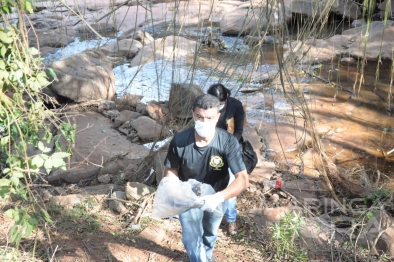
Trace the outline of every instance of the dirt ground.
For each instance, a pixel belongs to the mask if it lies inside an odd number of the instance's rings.
[[[42,231],[37,234],[36,258],[39,257],[44,261],[70,262],[83,261],[108,261],[112,262],[119,261],[189,261],[185,252],[182,242],[180,222],[177,218],[172,219],[154,220],[149,217],[151,209],[147,208],[140,221],[140,228],[136,229],[131,225],[131,217],[127,214],[122,215],[113,213],[104,203],[99,209],[95,204],[87,203],[83,205],[78,205],[71,209],[65,209],[59,206],[47,206],[48,212],[54,222],[47,224],[46,232]],[[249,216],[249,211],[258,208],[261,202],[255,198],[255,194],[247,190],[238,197],[238,205],[237,234],[232,236],[227,233],[227,223],[224,218],[219,230],[219,235],[213,255],[220,261],[268,261],[271,255],[264,251],[264,233],[257,229],[255,221]],[[2,213],[1,218],[1,245],[6,245],[9,238],[8,231],[12,223],[10,219]],[[31,253],[33,249],[35,235],[21,242],[21,249]],[[130,206],[128,211],[135,212],[135,208]]]

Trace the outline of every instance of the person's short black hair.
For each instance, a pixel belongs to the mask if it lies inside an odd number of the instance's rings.
[[[207,92],[207,93],[212,95],[218,98],[220,101],[221,102],[225,101],[228,97],[229,96],[231,95],[231,91],[229,90],[223,85],[219,83],[218,83],[210,86]]]
[[[205,94],[198,96],[195,100],[193,106],[193,112],[197,107],[205,110],[208,109],[216,107],[219,108],[220,104],[220,102],[218,98],[209,94]]]

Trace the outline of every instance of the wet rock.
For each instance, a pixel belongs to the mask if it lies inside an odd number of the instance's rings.
[[[110,200],[108,204],[110,209],[120,214],[122,214],[127,211],[126,207],[124,206],[122,202],[114,200]],[[119,199],[124,200],[125,198],[125,192],[121,191],[116,191],[112,193],[111,198]]]
[[[100,47],[99,50],[100,51],[104,54],[108,56],[115,57],[122,57],[131,59],[132,58],[136,55],[143,46],[139,41],[131,39],[125,39],[119,41],[108,43]]]
[[[195,50],[196,42],[183,37],[175,36],[169,36],[165,38],[160,38],[151,43],[144,46],[137,55],[130,63],[129,66],[132,67],[140,65],[157,60],[168,59],[175,57],[174,59],[178,59],[192,54]]]
[[[149,194],[153,193],[155,189],[151,187],[141,183],[135,182],[127,182],[125,188],[126,198],[129,200],[138,200],[144,196]]]
[[[136,30],[133,30],[124,32],[119,38],[120,40],[125,39],[134,39],[138,41],[143,45],[149,44],[150,43],[154,41],[154,39],[149,33],[144,31],[140,29]]]
[[[191,110],[195,99],[200,95],[204,94],[204,93],[200,86],[193,84],[172,83],[171,85],[169,101],[169,110],[173,117],[178,118],[191,118],[192,116]]]
[[[111,182],[111,176],[109,174],[106,174],[98,176],[98,180],[100,183],[107,184]]]
[[[137,131],[137,134],[140,139],[144,141],[151,141],[157,139],[161,139],[167,136],[169,133],[168,129],[165,128],[149,117],[143,116],[140,117],[134,120],[130,121],[130,125]]]
[[[281,28],[283,24],[287,23],[291,19],[291,15],[290,10],[286,7],[282,5],[278,4],[258,4],[252,3],[253,7],[250,3],[240,5],[237,9],[230,12],[223,16],[220,22],[220,29],[222,34],[235,35],[243,34],[247,34],[252,32],[269,30]],[[270,13],[270,17],[268,19],[266,13]],[[285,12],[285,17],[282,16]]]
[[[86,197],[80,194],[70,194],[72,195],[58,196],[54,196],[48,201],[51,203],[55,205],[59,205],[62,206],[66,208],[71,208],[75,205],[87,199],[86,198]]]
[[[113,127],[118,127],[124,124],[125,122],[130,121],[136,119],[142,115],[140,113],[128,110],[124,110],[120,112],[120,115],[115,118],[114,122]]]
[[[143,97],[144,96],[139,95],[135,95],[127,93],[120,98],[116,100],[116,107],[118,111],[128,110],[132,111],[135,110],[136,107],[139,102],[140,104],[140,102]]]
[[[155,156],[155,169],[156,181],[158,185],[164,176],[165,169],[164,162],[165,159],[167,154],[167,151],[159,151]]]
[[[112,70],[112,64],[110,59],[101,53],[96,51],[85,51],[85,52],[77,54],[63,60],[54,62],[52,66],[57,76],[57,80],[50,85],[51,90],[60,95],[76,102],[84,102],[97,99],[113,100],[115,92],[114,74]]]

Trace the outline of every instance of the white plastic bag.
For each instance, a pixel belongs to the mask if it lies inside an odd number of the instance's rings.
[[[203,205],[203,201],[198,201],[200,196],[210,195],[216,193],[212,186],[198,181],[194,179],[190,179],[186,182],[181,181],[176,177],[164,177],[161,181],[156,192],[153,205],[152,217],[157,219],[171,217],[179,214],[191,208],[199,208]],[[219,215],[223,215],[222,205],[219,205],[217,209],[214,212]]]

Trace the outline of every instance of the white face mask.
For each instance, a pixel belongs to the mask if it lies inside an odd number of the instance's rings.
[[[220,111],[224,108],[225,104],[219,106],[219,111]]]
[[[206,138],[212,136],[215,132],[216,123],[214,122],[206,122],[196,121],[195,119],[195,129],[199,136]]]

